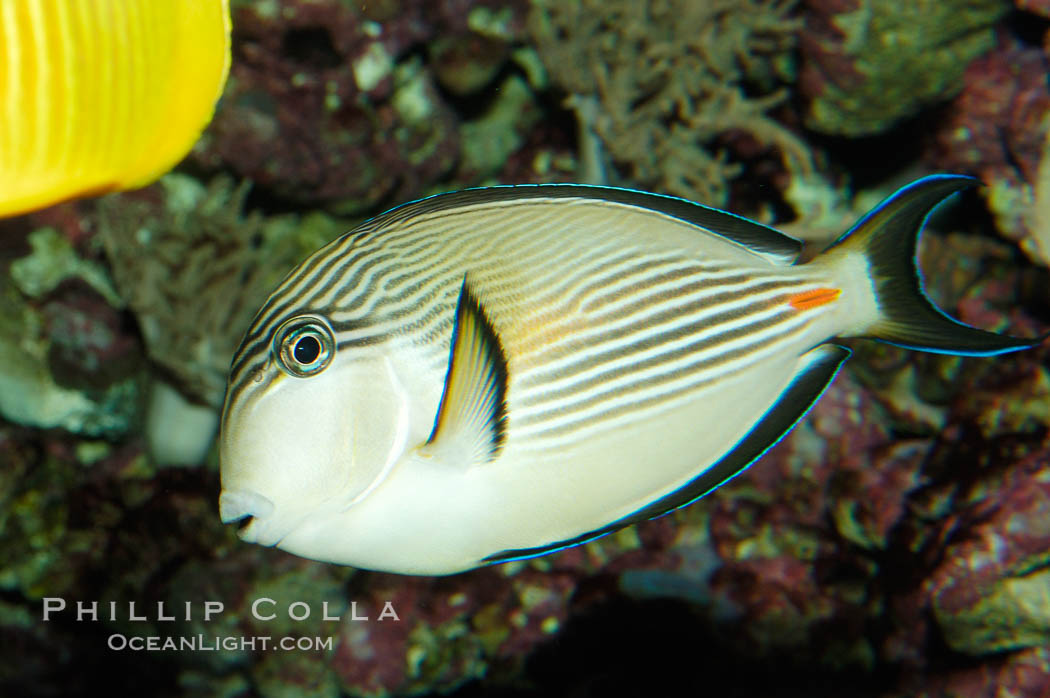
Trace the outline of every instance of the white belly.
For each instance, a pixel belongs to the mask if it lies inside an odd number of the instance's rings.
[[[425,573],[449,572],[475,566],[484,558],[504,551],[534,548],[569,540],[634,513],[652,501],[678,489],[705,471],[745,435],[773,404],[795,372],[798,356],[787,356],[780,360],[765,362],[740,375],[699,391],[674,407],[555,451],[542,451],[509,441],[497,461],[463,469],[408,455],[371,494],[340,515],[340,525],[361,566]],[[338,559],[341,553],[331,536],[314,537],[307,526],[288,537],[281,547],[298,554],[323,559]]]

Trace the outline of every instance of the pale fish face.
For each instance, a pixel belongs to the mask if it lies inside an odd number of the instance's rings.
[[[283,539],[306,522],[346,510],[375,487],[404,450],[405,435],[404,392],[400,390],[388,365],[380,356],[361,356],[350,350],[339,356],[323,322],[318,324],[316,337],[328,354],[321,357],[309,339],[296,355],[294,335],[282,343],[280,330],[265,364],[248,380],[254,385],[237,392],[231,384],[220,440],[221,478],[220,515],[225,523],[249,519],[238,535],[245,541],[278,547]]]

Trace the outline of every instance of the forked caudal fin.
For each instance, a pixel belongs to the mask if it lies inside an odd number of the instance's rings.
[[[1024,339],[996,334],[968,326],[949,317],[935,307],[924,293],[916,258],[918,236],[932,210],[948,196],[979,183],[974,178],[956,175],[931,175],[918,180],[900,189],[868,213],[826,251],[857,251],[867,259],[880,317],[868,330],[867,336],[907,348],[947,354],[986,356],[1015,351],[1038,345],[1044,338]]]

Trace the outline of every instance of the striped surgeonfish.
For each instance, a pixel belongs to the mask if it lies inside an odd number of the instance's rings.
[[[315,253],[285,278],[258,313],[234,358],[222,417],[220,514],[224,522],[244,521],[242,539],[324,561],[408,574],[442,574],[558,550],[681,507],[733,478],[791,429],[827,386],[850,353],[831,339],[862,335],[921,350],[983,356],[1023,349],[1039,343],[978,330],[949,319],[926,300],[914,262],[917,236],[928,214],[943,198],[974,183],[969,177],[941,175],[923,178],[890,196],[827,250],[807,263],[796,263],[800,242],[756,222],[680,199],[621,189],[572,185],[538,185],[483,188],[433,196],[383,213]]]

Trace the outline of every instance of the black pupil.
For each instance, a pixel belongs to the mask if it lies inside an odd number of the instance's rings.
[[[296,361],[301,364],[311,364],[317,359],[321,351],[321,345],[317,338],[313,336],[308,335],[302,337],[297,340],[293,349],[293,355]]]

